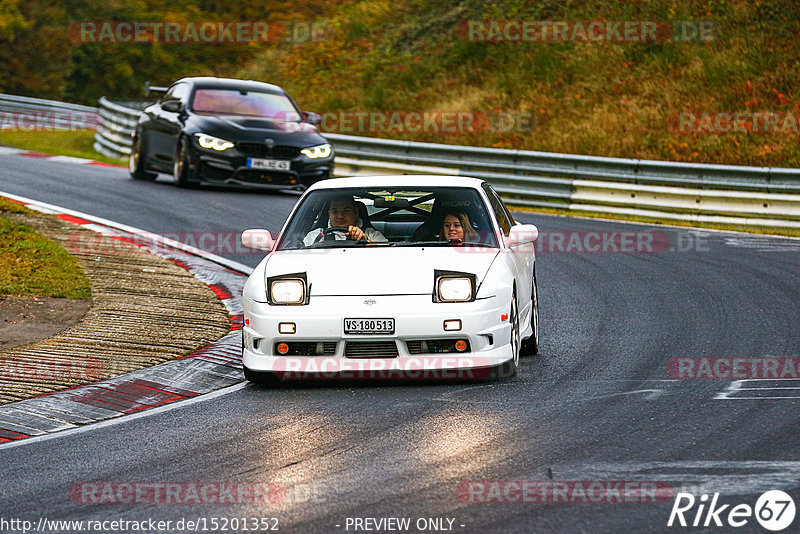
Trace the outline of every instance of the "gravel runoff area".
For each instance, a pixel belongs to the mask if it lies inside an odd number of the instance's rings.
[[[212,290],[184,269],[159,256],[125,241],[108,237],[53,216],[35,214],[4,214],[10,219],[33,227],[44,235],[63,245],[66,250],[76,256],[92,285],[91,307],[81,321],[50,338],[0,351],[0,405],[109,378],[187,355],[227,334],[231,326],[227,310]],[[32,327],[22,321],[19,328]]]

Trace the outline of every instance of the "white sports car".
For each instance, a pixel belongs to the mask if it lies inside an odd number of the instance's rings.
[[[244,246],[270,251],[250,276],[244,287],[243,367],[246,379],[258,382],[293,379],[342,378],[476,379],[513,376],[517,371],[520,353],[537,353],[539,330],[534,244],[538,234],[537,226],[517,224],[490,184],[478,179],[447,176],[402,175],[332,179],[313,184],[297,203],[276,240],[265,230],[247,230],[241,235]]]

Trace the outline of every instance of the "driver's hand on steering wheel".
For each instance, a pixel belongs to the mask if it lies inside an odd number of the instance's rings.
[[[345,235],[349,239],[356,241],[363,240],[361,239],[367,240],[365,232],[360,228],[356,226],[349,226],[348,231]]]

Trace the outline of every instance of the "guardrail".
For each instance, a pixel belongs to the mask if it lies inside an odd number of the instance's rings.
[[[510,205],[553,208],[581,213],[593,212],[695,222],[714,222],[758,228],[775,227],[800,228],[800,169],[715,165],[586,156],[519,150],[484,148],[370,138],[337,134],[324,134],[336,150],[336,176],[388,174],[437,174],[477,177],[489,181]],[[129,153],[133,128],[142,109],[149,104],[140,101],[114,102],[102,97],[99,108],[105,124],[96,137],[95,149],[107,155],[122,157]]]
[[[75,104],[0,93],[0,111],[3,115],[0,125],[0,130],[68,130],[89,129],[100,130],[102,126],[102,119],[97,108]]]
[[[130,100],[113,102],[102,96],[99,102],[101,115],[103,119],[103,128],[95,136],[94,149],[105,156],[113,158],[123,158],[129,156],[132,143],[132,135],[141,112],[153,101]]]

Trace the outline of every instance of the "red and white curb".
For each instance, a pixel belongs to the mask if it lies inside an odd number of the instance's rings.
[[[242,287],[252,268],[156,234],[83,213],[0,191],[0,197],[22,204],[31,209],[50,214],[113,238],[145,248],[184,268],[211,288],[227,308],[231,321],[231,332],[216,342],[183,358],[100,382],[0,406],[0,447],[21,440],[112,419],[199,396],[237,384],[243,380],[241,368]]]
[[[102,167],[123,168],[127,168],[123,165],[118,165],[101,162],[89,159],[69,156],[57,156],[11,147],[0,145],[0,155],[13,155],[40,159],[46,161],[62,163],[98,166]]]

